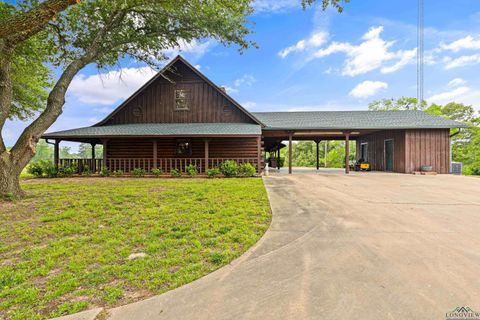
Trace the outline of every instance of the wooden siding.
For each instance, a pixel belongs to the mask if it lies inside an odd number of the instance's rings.
[[[422,165],[432,166],[435,172],[445,174],[450,172],[450,129],[417,129],[415,130],[406,130],[406,172],[410,173],[414,171],[419,171]]]
[[[168,80],[163,77],[159,77],[126,104],[111,115],[104,125],[136,123],[216,123],[220,122],[243,123],[254,123],[250,117],[232,103],[219,92],[219,89],[207,83],[180,61],[176,62],[173,67],[176,69],[175,73],[169,72],[166,73]],[[189,110],[175,110],[175,103],[174,92],[179,89],[187,90]]]
[[[357,139],[356,149],[357,161],[361,155],[360,147],[362,143],[368,143],[368,161],[370,162],[372,170],[385,171],[385,140],[393,140],[394,146],[394,165],[393,172],[405,173],[405,130],[388,130],[377,132],[364,136],[362,136]]]

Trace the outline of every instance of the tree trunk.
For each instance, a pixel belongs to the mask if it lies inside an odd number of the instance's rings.
[[[18,169],[11,160],[8,152],[4,151],[0,156],[0,200],[6,198],[19,198],[24,196],[25,192],[21,189],[19,181],[19,177],[21,172],[18,172]]]

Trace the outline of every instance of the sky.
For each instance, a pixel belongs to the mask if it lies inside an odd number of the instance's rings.
[[[173,58],[179,53],[215,83],[225,87],[233,98],[250,111],[366,110],[371,101],[393,97],[416,96],[416,36],[417,2],[412,0],[395,1],[373,0],[352,0],[341,14],[331,9],[323,12],[317,4],[302,11],[299,0],[257,0],[254,4],[256,12],[248,19],[254,23],[251,38],[260,47],[249,49],[241,55],[235,47],[226,48],[210,39],[203,39],[168,50],[167,55]],[[442,104],[454,101],[472,105],[479,111],[480,104],[480,0],[425,0],[425,97],[427,101]],[[93,66],[88,66],[77,75],[69,88],[63,113],[48,131],[54,131],[89,126],[103,119],[117,106],[157,72],[127,59],[118,69],[98,70]],[[2,133],[7,145],[12,145],[28,122],[8,121]]]

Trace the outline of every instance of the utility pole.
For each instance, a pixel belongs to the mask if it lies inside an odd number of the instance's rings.
[[[421,109],[424,98],[424,0],[417,0],[418,2],[417,32],[417,109]]]

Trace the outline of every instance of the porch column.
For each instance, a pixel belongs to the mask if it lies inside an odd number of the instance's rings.
[[[205,172],[206,174],[209,168],[209,140],[207,139],[205,140],[204,141],[204,146],[205,168]]]
[[[345,173],[348,174],[349,174],[350,170],[349,165],[349,132],[345,133]]]
[[[315,139],[317,140],[314,140],[316,144],[316,168],[318,172],[319,169],[319,144],[321,140]]]
[[[58,170],[59,164],[59,145],[61,141],[62,140],[55,140],[54,147],[54,162],[55,168],[57,168]]]
[[[92,167],[90,169],[94,174],[96,171],[96,162],[95,157],[96,157],[95,153],[95,149],[96,145],[95,143],[91,143],[92,152],[91,155],[92,163]]]
[[[324,167],[327,168],[327,163],[328,147],[328,140],[325,141],[324,159],[325,157],[324,161],[325,159]]]
[[[104,139],[103,141],[102,139],[103,149],[103,162],[102,169],[104,168],[108,169],[107,162],[107,154],[108,140]]]
[[[291,131],[289,134],[289,148],[288,152],[289,162],[289,174],[292,174],[292,142],[293,134]]]
[[[157,142],[155,139],[153,142],[153,164],[152,168],[155,169],[157,169],[157,158],[158,154],[157,150],[158,146],[157,148]]]
[[[278,144],[277,157],[277,169],[280,170],[281,168],[280,162],[281,160],[280,147],[280,143]]]
[[[257,173],[260,174],[262,169],[261,166],[261,137],[257,137],[257,169]]]

